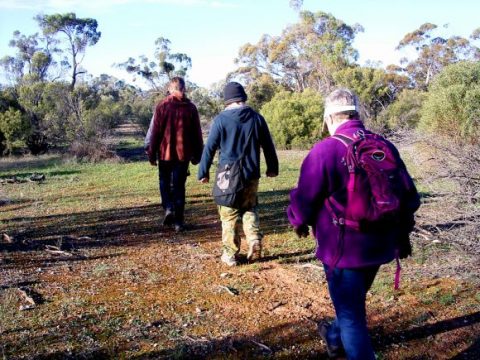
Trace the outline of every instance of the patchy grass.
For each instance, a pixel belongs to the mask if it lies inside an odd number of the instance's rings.
[[[157,170],[141,160],[94,164],[80,164],[49,156],[1,161],[0,180],[19,175],[26,177],[33,173],[44,173],[47,179],[41,184],[29,182],[1,185],[2,196],[7,198],[0,210],[1,230],[14,238],[14,243],[0,242],[0,354],[7,359],[26,358],[125,358],[140,359],[233,358],[326,358],[326,350],[316,333],[316,321],[333,316],[323,272],[312,256],[315,246],[313,238],[298,239],[289,228],[285,213],[289,191],[296,183],[301,162],[307,152],[280,151],[281,175],[275,179],[262,178],[259,189],[261,226],[265,234],[265,256],[262,261],[227,269],[219,263],[221,231],[216,209],[210,197],[211,185],[198,184],[195,177],[197,167],[191,167],[192,176],[188,178],[186,220],[190,225],[189,231],[181,235],[160,226],[163,213],[159,204]],[[477,284],[467,276],[448,277],[431,269],[430,264],[437,261],[450,262],[451,246],[436,244],[415,245],[415,256],[403,262],[401,290],[393,291],[394,263],[382,267],[368,297],[368,317],[377,354],[380,359],[478,357],[478,336],[480,317],[480,297]],[[30,310],[20,311],[22,300],[18,288],[26,289],[38,304]],[[141,141],[122,135],[122,150],[133,150]]]

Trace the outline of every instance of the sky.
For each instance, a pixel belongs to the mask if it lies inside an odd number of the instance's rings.
[[[130,81],[125,71],[111,66],[125,61],[130,57],[138,58],[141,54],[153,59],[155,38],[162,37],[170,39],[172,52],[186,53],[192,60],[192,66],[188,76],[189,80],[206,87],[225,78],[226,74],[235,69],[234,61],[241,46],[247,43],[257,43],[263,34],[277,36],[289,25],[298,22],[298,13],[288,5],[290,0],[0,0],[0,58],[6,55],[14,55],[15,50],[8,45],[14,31],[19,30],[22,34],[29,35],[39,32],[38,24],[33,20],[35,15],[74,12],[78,18],[95,18],[98,22],[98,29],[102,34],[98,44],[87,49],[82,65],[93,77],[105,73]],[[423,23],[430,22],[439,26],[443,36],[457,35],[468,37],[474,29],[480,27],[480,1],[476,0],[361,0],[304,0],[302,10],[328,12],[350,25],[357,23],[363,26],[365,31],[357,35],[353,45],[359,51],[360,57],[358,62],[363,65],[368,61],[380,61],[382,65],[398,64],[401,57],[412,55],[407,52],[394,50],[404,35],[415,30]]]

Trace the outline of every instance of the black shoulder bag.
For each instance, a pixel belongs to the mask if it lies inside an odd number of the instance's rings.
[[[242,191],[246,185],[246,181],[243,176],[243,165],[246,149],[248,148],[252,135],[255,124],[255,119],[251,119],[253,123],[246,142],[240,157],[236,160],[218,166],[215,177],[213,189],[213,195],[215,203],[218,205],[234,208],[240,207]]]

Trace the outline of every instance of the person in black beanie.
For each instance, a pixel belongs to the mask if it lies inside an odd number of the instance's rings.
[[[230,82],[225,86],[224,91],[224,101],[227,106],[233,103],[245,103],[247,99],[247,95],[242,85],[236,82]]]
[[[223,249],[221,261],[229,266],[237,265],[240,244],[239,223],[243,222],[243,228],[248,245],[247,260],[257,259],[261,257],[263,236],[259,228],[259,218],[257,208],[257,196],[260,173],[260,148],[263,149],[267,167],[266,172],[266,177],[274,177],[278,175],[278,160],[276,152],[266,121],[261,115],[245,104],[247,95],[242,85],[236,82],[229,82],[224,89],[224,101],[226,109],[215,117],[199,164],[198,179],[203,183],[209,182],[209,171],[216,151],[219,150],[219,167],[243,157],[242,175],[246,185],[237,195],[235,208],[218,205],[218,209],[222,225],[222,239]]]

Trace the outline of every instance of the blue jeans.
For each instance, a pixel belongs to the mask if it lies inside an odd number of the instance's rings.
[[[366,295],[372,284],[380,266],[375,266],[357,269],[340,269],[336,268],[330,271],[328,266],[324,264],[330,296],[334,306],[336,314],[336,318],[328,328],[327,339],[330,345],[337,346],[343,346],[348,359],[374,360],[375,357],[368,332],[365,307]]]
[[[174,223],[177,225],[182,225],[184,220],[185,196],[185,185],[188,172],[189,162],[183,161],[158,161],[159,175],[159,183],[162,206],[165,210],[173,211],[175,215]]]

